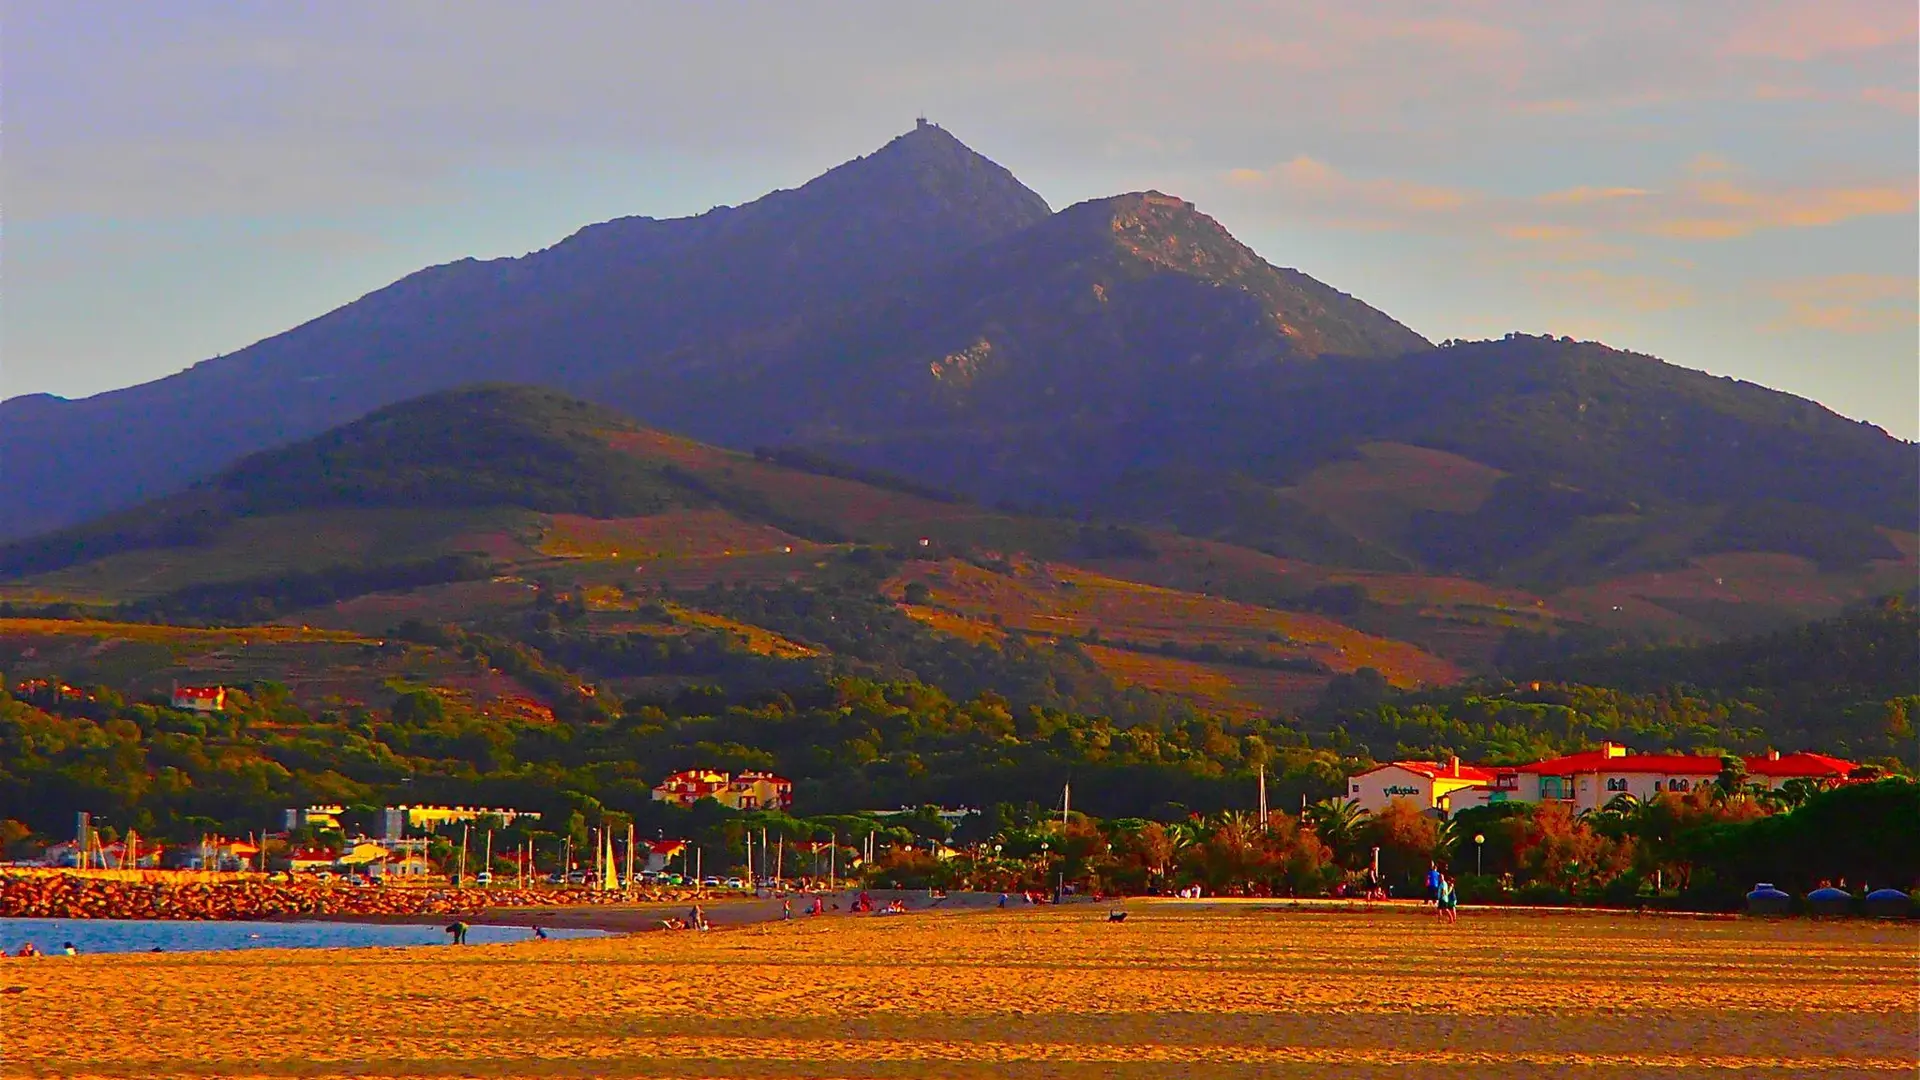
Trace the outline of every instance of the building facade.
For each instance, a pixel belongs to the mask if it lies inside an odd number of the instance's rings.
[[[538,812],[524,811],[508,808],[452,806],[407,806],[385,807],[381,812],[380,833],[382,838],[395,839],[411,833],[433,832],[448,825],[474,822],[484,818],[496,819],[505,827],[518,820],[540,821],[541,816]]]
[[[711,798],[725,806],[740,810],[769,809],[790,810],[792,803],[792,782],[771,772],[747,771],[736,776],[715,770],[695,769],[670,774],[652,789],[652,800],[690,808],[703,799]]]
[[[1663,754],[1633,754],[1624,746],[1606,742],[1600,749],[1521,766],[1512,771],[1518,781],[1509,797],[1530,802],[1561,801],[1580,811],[1595,810],[1624,795],[1643,802],[1663,794],[1685,794],[1718,780],[1725,765],[1719,756]],[[1828,786],[1844,781],[1856,766],[1842,759],[1806,752],[1783,754],[1774,752],[1741,758],[1748,782],[1773,790],[1794,779]]]
[[[1481,786],[1490,786],[1495,780],[1494,772],[1482,767],[1462,764],[1457,757],[1445,763],[1426,761],[1399,761],[1379,766],[1348,778],[1348,799],[1370,813],[1380,813],[1395,799],[1408,799],[1422,810],[1448,812],[1454,793]]]
[[[1458,762],[1397,761],[1348,777],[1348,798],[1370,813],[1379,813],[1395,798],[1409,799],[1421,808],[1449,817],[1465,809],[1503,802],[1563,802],[1582,812],[1597,809],[1624,795],[1641,802],[1663,794],[1684,795],[1718,779],[1724,767],[1719,756],[1633,753],[1625,746],[1609,742],[1598,749],[1519,766],[1473,766]],[[1747,781],[1774,790],[1794,779],[1828,786],[1844,782],[1856,766],[1845,760],[1808,752],[1784,754],[1774,751],[1743,758]]]
[[[190,711],[210,713],[223,711],[227,692],[225,686],[182,686],[177,684],[172,687],[170,703],[173,708]]]

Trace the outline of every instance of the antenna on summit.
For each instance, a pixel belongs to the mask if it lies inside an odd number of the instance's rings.
[[[916,116],[916,130],[925,128],[932,126],[925,114]]]

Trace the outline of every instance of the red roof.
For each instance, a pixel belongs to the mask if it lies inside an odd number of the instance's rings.
[[[1427,761],[1395,761],[1375,768],[1359,775],[1367,775],[1382,768],[1397,767],[1431,779],[1461,779],[1492,783],[1496,778],[1493,771],[1474,765],[1461,764],[1456,767],[1450,763],[1442,763]]]
[[[1603,751],[1590,751],[1520,766],[1515,771],[1532,774],[1567,775],[1592,772],[1631,773],[1658,773],[1663,775],[1716,776],[1723,770],[1719,756],[1664,754],[1635,754],[1612,756]],[[1853,763],[1822,755],[1804,752],[1777,756],[1756,756],[1743,758],[1748,774],[1776,778],[1810,777],[1843,777],[1854,769]]]
[[[1810,752],[1796,752],[1777,756],[1748,757],[1744,759],[1749,773],[1753,775],[1772,777],[1845,777],[1856,768],[1855,764],[1838,758]]]

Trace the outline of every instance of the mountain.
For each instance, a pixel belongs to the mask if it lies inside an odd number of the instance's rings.
[[[1336,557],[1291,538],[1308,527],[1351,537],[1355,553],[1379,565],[1456,573],[1541,586],[1682,565],[1687,558],[1721,552],[1778,552],[1837,568],[1899,558],[1919,516],[1920,460],[1913,445],[1791,395],[1586,342],[1511,334],[1504,340],[1458,344],[1384,359],[1292,366],[1275,379],[1213,387],[1181,460],[1081,497],[1094,510],[1305,557]]]
[[[1315,590],[1342,573],[1397,573],[1476,580],[1556,600],[1594,626],[1688,637],[1768,630],[1896,586],[1919,548],[1920,460],[1914,446],[1801,399],[1588,342],[1523,336],[1438,347],[1356,298],[1258,256],[1188,202],[1154,191],[1088,201],[1055,213],[1009,174],[930,124],[794,190],[689,219],[605,222],[526,258],[452,264],[423,272],[276,338],[162,381],[73,403],[35,397],[0,403],[0,494],[14,511],[0,528],[17,537],[182,488],[238,459],[417,395],[485,379],[537,384],[585,397],[658,428],[860,476],[876,470],[985,502],[1141,525],[1315,566]],[[449,443],[480,462],[488,447]]]
[[[1265,385],[1299,362],[1398,355],[1430,344],[1386,315],[1297,271],[1273,267],[1188,203],[1155,191],[1082,203],[851,306],[800,324],[786,335],[746,334],[679,353],[664,373],[622,373],[590,394],[652,422],[724,444],[796,443],[909,473],[981,497],[1039,504],[1085,502],[1088,491],[1131,468],[1183,453],[1182,443],[1208,433],[1214,400],[1245,385]]]
[[[935,125],[924,124],[869,156],[849,162],[796,189],[685,219],[626,218],[587,227],[553,247],[518,258],[465,260],[424,270],[293,330],[155,382],[72,402],[37,394],[0,403],[0,497],[10,512],[0,519],[0,538],[28,535],[180,489],[245,454],[318,432],[375,408],[438,389],[495,378],[563,387],[587,385],[619,371],[642,372],[664,354],[713,337],[774,329],[824,307],[832,307],[1048,217],[1042,198]]]

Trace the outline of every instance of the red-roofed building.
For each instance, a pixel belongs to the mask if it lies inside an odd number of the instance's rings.
[[[768,772],[748,771],[735,776],[714,770],[695,769],[669,775],[652,789],[653,801],[670,802],[690,808],[702,799],[710,798],[735,809],[789,809],[792,804],[792,785],[789,780]]]
[[[226,691],[223,686],[182,686],[175,683],[170,700],[173,708],[199,712],[218,712],[224,709]]]
[[[646,860],[643,869],[648,872],[658,873],[664,871],[672,860],[680,858],[687,850],[688,842],[684,840],[662,840],[643,840],[646,848]]]
[[[1641,801],[1666,793],[1685,794],[1717,779],[1723,768],[1719,756],[1671,754],[1632,754],[1626,747],[1606,742],[1600,749],[1524,765],[1512,771],[1516,781],[1509,798],[1532,802],[1556,800],[1570,802],[1579,810],[1595,809],[1624,794]],[[1784,755],[1771,750],[1768,754],[1742,758],[1749,780],[1773,790],[1794,779],[1829,785],[1844,782],[1856,766],[1852,762],[1806,751]]]
[[[1438,810],[1450,814],[1450,795],[1460,790],[1492,785],[1496,779],[1495,773],[1483,767],[1462,764],[1457,757],[1445,763],[1426,761],[1398,761],[1381,765],[1348,778],[1348,798],[1370,813],[1378,813],[1395,799],[1409,799],[1422,810]]]

